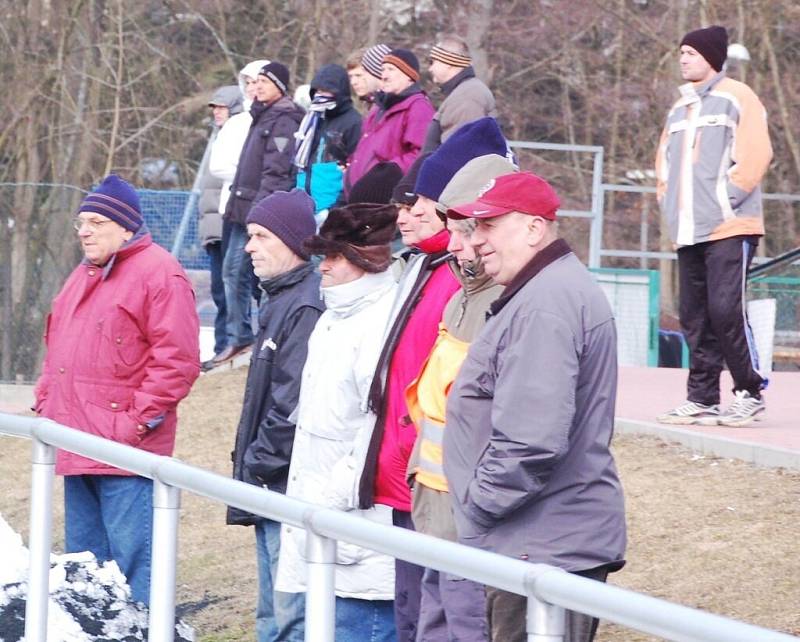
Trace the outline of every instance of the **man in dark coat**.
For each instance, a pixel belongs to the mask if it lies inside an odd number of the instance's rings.
[[[316,213],[329,209],[341,196],[343,172],[349,156],[354,150],[360,138],[362,117],[352,104],[348,75],[344,68],[335,63],[321,67],[314,77],[310,86],[311,105],[296,135],[295,164],[298,169],[297,184],[314,198]]]
[[[250,309],[252,274],[250,260],[244,249],[247,239],[245,220],[254,205],[274,192],[290,190],[294,183],[294,169],[292,161],[294,146],[294,134],[303,117],[303,112],[287,95],[290,71],[281,63],[271,62],[261,69],[256,82],[256,99],[250,109],[252,123],[242,151],[226,208],[225,219],[229,224],[229,233],[223,267],[227,315],[227,344],[225,349],[212,360],[214,366],[226,362],[253,343]]]
[[[301,190],[295,189],[290,192],[276,192],[256,204],[246,218],[249,240],[245,246],[266,297],[259,312],[259,328],[251,361],[233,456],[233,478],[284,494],[286,487],[295,429],[294,421],[290,417],[298,402],[302,370],[306,360],[308,339],[324,307],[320,295],[320,279],[301,244],[316,232],[312,199]],[[278,640],[303,641],[304,607],[302,595],[273,591],[280,540],[280,523],[259,517],[234,508],[228,508],[227,524],[255,525],[259,576],[259,598],[256,616],[256,631],[259,642]]]

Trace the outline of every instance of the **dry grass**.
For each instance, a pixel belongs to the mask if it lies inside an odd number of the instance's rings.
[[[683,448],[648,437],[619,436],[614,446],[626,493],[629,529],[628,566],[610,579],[618,585],[779,630],[800,635],[800,615],[796,607],[800,592],[800,558],[797,554],[796,529],[800,521],[800,473],[761,469],[736,461],[698,457]],[[184,493],[181,527],[178,601],[188,621],[196,627],[200,641],[253,640],[253,610],[257,589],[253,529],[224,525],[224,507]],[[189,463],[227,475],[246,373],[241,370],[201,378],[180,409],[181,423],[176,456]],[[29,488],[28,446],[23,440],[1,437],[0,442],[0,468],[4,480],[18,480],[0,494],[0,512],[19,531],[27,533],[27,500]],[[599,642],[640,642],[652,638],[604,623],[597,638]],[[61,550],[63,517],[57,501],[54,549]]]

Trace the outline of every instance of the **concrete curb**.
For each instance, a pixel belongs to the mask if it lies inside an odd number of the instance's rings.
[[[619,418],[615,419],[615,430],[621,434],[644,434],[656,436],[666,441],[677,442],[703,454],[732,459],[738,459],[762,467],[800,470],[800,452],[745,441],[705,434],[699,431],[686,429],[649,422]]]

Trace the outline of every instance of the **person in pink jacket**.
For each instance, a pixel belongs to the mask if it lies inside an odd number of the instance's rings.
[[[179,263],[167,251],[154,244],[141,215],[138,194],[130,184],[111,174],[84,200],[74,221],[84,256],[53,301],[45,332],[47,355],[35,391],[35,411],[39,415],[84,432],[166,457],[173,453],[177,421],[176,408],[199,374],[199,324],[192,287]],[[90,551],[101,561],[114,559],[127,578],[134,600],[149,604],[153,481],[70,452],[57,452],[56,473],[65,476],[65,551],[70,552]]]
[[[405,174],[419,155],[425,140],[427,130],[435,111],[429,99],[419,84],[420,75],[418,59],[411,51],[404,49],[394,49],[383,58],[381,88],[375,98],[375,103],[367,115],[363,124],[361,138],[351,157],[344,181],[345,194],[349,195],[350,188],[375,165],[382,162],[395,162]]]

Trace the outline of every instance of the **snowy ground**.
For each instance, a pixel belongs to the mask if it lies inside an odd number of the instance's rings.
[[[50,596],[48,611],[48,642],[107,642],[113,640],[128,642],[147,640],[147,611],[143,605],[132,602],[126,581],[115,562],[98,562],[90,552],[74,554],[51,555],[51,567],[49,580]],[[12,530],[0,514],[0,642],[18,642],[23,640],[25,607],[27,589],[28,551],[23,544],[21,536]],[[194,640],[194,631],[180,621],[176,626],[176,641],[189,642]]]

